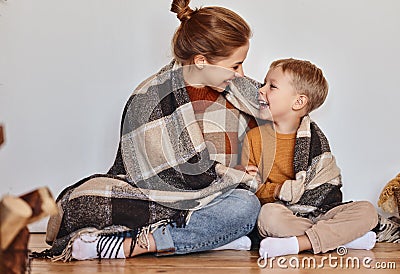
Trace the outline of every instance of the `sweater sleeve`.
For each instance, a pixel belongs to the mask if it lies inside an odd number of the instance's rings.
[[[260,134],[258,130],[254,129],[247,133],[243,142],[242,148],[241,161],[241,165],[245,166],[252,165],[256,166],[260,169],[263,169],[260,165],[261,148],[259,148],[261,139],[259,137]],[[274,197],[275,188],[281,184],[268,182],[262,183],[256,194],[259,199],[262,205],[263,204],[276,201]]]
[[[259,199],[261,204],[269,203],[277,201],[274,196],[275,189],[281,185],[277,183],[265,182],[265,183],[261,185],[261,186],[256,193],[256,195]]]
[[[243,166],[247,166],[252,165],[257,166],[257,162],[255,160],[254,151],[253,153],[252,144],[252,138],[250,134],[249,133],[251,132],[248,132],[245,137],[243,141],[242,147],[241,160],[241,165]]]

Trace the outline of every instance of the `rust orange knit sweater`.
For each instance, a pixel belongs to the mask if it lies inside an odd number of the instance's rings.
[[[217,105],[221,97],[221,93],[214,90],[210,87],[206,86],[205,87],[201,87],[185,86],[190,99],[197,119],[203,120],[202,116],[212,104],[217,102]],[[229,154],[239,154],[240,150],[239,145],[239,141],[237,133],[233,133],[228,130],[225,132],[224,141],[220,143],[225,145],[224,152],[229,159]],[[203,126],[203,122],[200,122],[199,125],[203,133],[205,140],[209,141],[218,147],[215,139],[207,139],[211,136],[207,133],[205,137],[204,135]],[[249,128],[254,128],[257,124],[255,119],[249,116],[249,120],[247,126]],[[234,110],[236,108],[228,101],[224,100],[225,108]],[[221,136],[217,136],[219,140]]]

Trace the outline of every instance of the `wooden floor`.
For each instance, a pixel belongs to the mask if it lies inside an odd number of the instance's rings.
[[[153,255],[146,255],[128,259],[80,261],[73,261],[68,263],[58,262],[52,262],[47,259],[31,259],[31,274],[46,273],[120,273],[200,273],[204,274],[213,273],[279,273],[283,272],[300,273],[330,273],[334,272],[341,273],[349,273],[365,271],[376,273],[399,273],[400,267],[400,244],[379,243],[372,251],[348,250],[347,255],[339,256],[336,251],[321,255],[314,255],[310,253],[304,253],[294,256],[287,256],[278,260],[267,261],[267,266],[257,264],[258,254],[257,250],[247,251],[214,251],[178,256],[157,257]],[[44,234],[31,234],[29,247],[31,251],[40,251],[49,247],[44,243]]]

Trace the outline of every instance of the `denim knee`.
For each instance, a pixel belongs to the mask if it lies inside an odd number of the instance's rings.
[[[221,246],[250,233],[254,228],[260,207],[258,199],[254,194],[246,190],[236,189],[223,197],[219,197],[216,201],[201,209],[193,212],[189,221],[186,226],[182,228],[174,227],[166,227],[169,233],[154,233],[153,235],[156,243],[157,249],[165,254],[183,254],[208,250]]]
[[[245,190],[241,189],[237,189],[232,192],[231,196],[235,197],[236,205],[231,209],[235,212],[235,216],[238,221],[242,220],[251,223],[255,225],[261,206],[259,201],[257,197],[252,192]]]

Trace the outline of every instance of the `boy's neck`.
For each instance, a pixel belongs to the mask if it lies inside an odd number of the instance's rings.
[[[284,134],[289,134],[296,133],[300,125],[301,119],[301,117],[296,117],[298,118],[294,119],[293,118],[286,121],[274,121],[275,130],[277,133]]]

